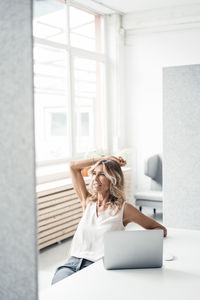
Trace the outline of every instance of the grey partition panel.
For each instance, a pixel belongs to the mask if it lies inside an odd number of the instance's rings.
[[[0,5],[0,74],[0,180],[0,292],[0,300],[28,300],[37,299],[37,255],[36,232],[36,208],[35,185],[34,146],[33,98],[32,53],[32,1],[28,0],[13,1],[9,0],[1,0]]]
[[[163,170],[164,210],[164,222],[167,226],[184,228],[189,229],[200,229],[200,65],[189,65],[187,66],[164,68],[163,73]]]

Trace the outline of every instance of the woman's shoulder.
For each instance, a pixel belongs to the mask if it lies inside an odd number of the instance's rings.
[[[130,207],[130,203],[129,203],[125,201],[124,205],[123,216],[123,224],[125,228],[128,224],[129,222],[129,216],[128,218]]]
[[[88,194],[85,200],[85,201],[87,207],[87,204],[95,202],[93,198],[91,192],[90,194],[88,190]]]
[[[91,195],[87,197],[83,206],[83,211],[87,210],[85,209],[95,204],[96,201],[91,200]]]
[[[128,202],[125,201],[124,206],[124,212],[125,214],[130,212],[130,210],[136,210],[136,207],[132,204]]]
[[[125,222],[126,220],[126,222],[130,219],[132,215],[135,215],[136,211],[138,211],[136,207],[132,204],[127,202],[125,202],[124,207],[123,218]]]

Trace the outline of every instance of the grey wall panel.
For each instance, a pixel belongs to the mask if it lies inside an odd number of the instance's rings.
[[[0,299],[3,300],[15,299],[20,300],[28,300],[37,299],[37,256],[36,233],[36,207],[35,184],[34,145],[33,97],[32,68],[32,0],[26,0],[14,1],[8,0],[2,0],[0,3],[0,70],[0,230]]]
[[[164,222],[167,226],[191,229],[200,229],[200,65],[191,65],[187,66],[164,68],[163,73],[163,170],[164,182],[163,186],[164,192]]]

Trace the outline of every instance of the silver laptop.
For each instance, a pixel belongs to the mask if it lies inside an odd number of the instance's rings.
[[[104,257],[103,259],[105,269],[117,269],[156,268],[162,267],[163,257],[163,230],[139,230],[135,231],[112,231],[104,233]]]

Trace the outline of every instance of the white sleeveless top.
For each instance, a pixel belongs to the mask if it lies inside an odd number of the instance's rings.
[[[113,211],[108,207],[101,215],[97,217],[96,210],[96,202],[92,202],[87,204],[87,206],[79,223],[77,229],[73,238],[71,247],[70,251],[70,255],[80,258],[84,258],[95,262],[100,259],[104,256],[104,245],[103,241],[104,233],[108,231],[125,230],[123,223],[123,214],[125,202],[123,204],[119,213],[114,216],[108,214]]]

